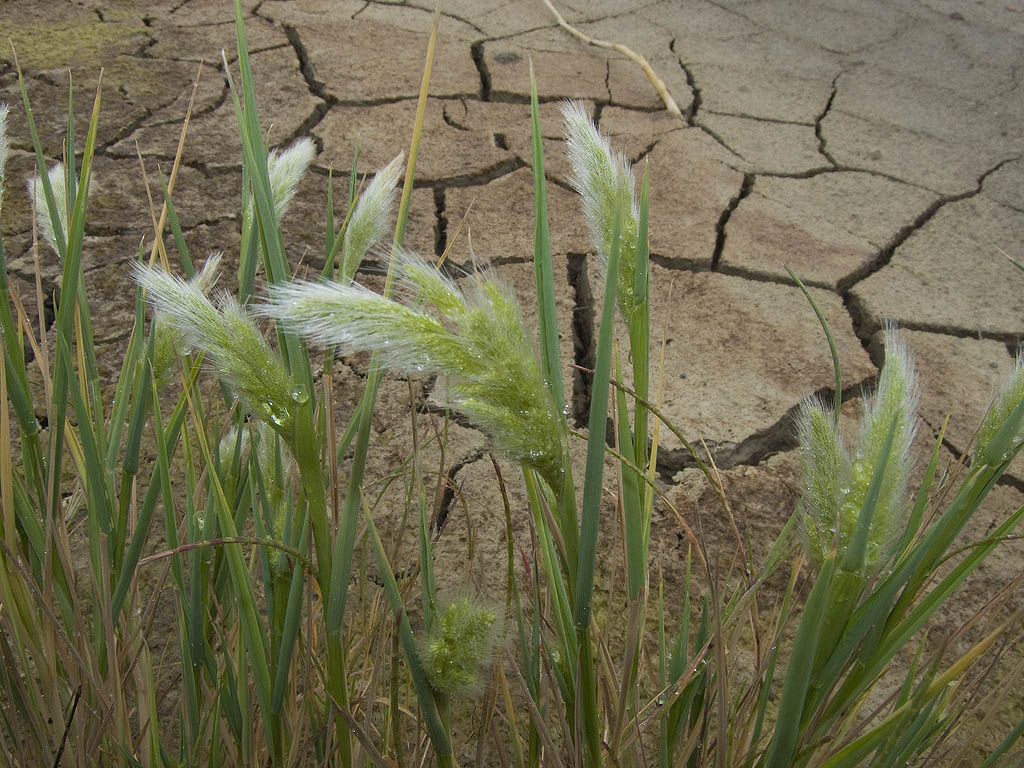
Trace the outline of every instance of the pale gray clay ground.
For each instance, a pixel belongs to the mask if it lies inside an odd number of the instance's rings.
[[[880,362],[879,331],[888,320],[904,328],[923,377],[919,465],[947,413],[952,413],[942,456],[961,457],[1024,333],[1024,275],[1003,257],[1024,258],[1024,0],[712,0],[560,2],[563,15],[590,35],[625,44],[648,58],[682,109],[683,120],[668,114],[642,70],[622,56],[583,45],[558,28],[541,0],[442,0],[440,34],[406,243],[438,255],[467,218],[449,259],[457,269],[488,262],[517,287],[528,323],[534,323],[528,61],[532,58],[540,97],[565,374],[573,389],[573,421],[585,423],[588,382],[570,366],[592,360],[598,276],[562,149],[558,101],[577,98],[634,163],[650,163],[653,332],[666,340],[663,409],[691,442],[704,441],[721,469],[739,524],[762,554],[793,509],[800,481],[792,418],[800,398],[815,392],[830,395],[834,377],[824,337],[807,302],[785,273],[787,264],[810,286],[835,335],[849,399],[874,382]],[[138,152],[155,196],[173,158],[193,77],[201,76],[174,199],[193,258],[223,249],[230,272],[239,245],[240,147],[220,54],[236,59],[230,0],[7,1],[0,5],[0,37],[14,39],[48,156],[60,157],[69,67],[74,79],[80,144],[99,68],[104,67],[102,113],[84,262],[105,373],[112,381],[133,314],[135,292],[126,267],[152,228]],[[272,146],[311,135],[319,155],[283,225],[292,262],[322,265],[325,188],[333,168],[336,200],[343,201],[357,141],[360,175],[379,168],[408,144],[432,14],[430,3],[351,0],[246,0],[244,4],[262,124]],[[461,563],[471,536],[480,554],[503,558],[503,525],[485,440],[471,430],[453,426],[443,467],[466,501],[438,553]],[[33,164],[10,50],[0,47],[0,97],[12,103],[12,144],[2,225],[12,283],[31,309],[34,278],[25,178]],[[659,453],[658,477],[682,513],[709,537],[708,547],[727,566],[737,549],[714,499],[676,438],[667,436]],[[408,384],[397,380],[384,387],[373,467],[387,475],[408,456]],[[677,585],[685,546],[672,516],[656,509],[652,551]],[[1024,464],[1018,463],[971,532],[980,538],[994,518],[1024,503]],[[985,567],[972,588],[977,602],[1018,572],[1024,559],[1008,548]],[[339,361],[334,384],[342,403],[355,404],[366,359]],[[465,567],[496,590],[504,577],[486,559]],[[59,266],[45,253],[39,267],[45,291],[57,287]],[[517,476],[505,467],[516,518],[526,515]],[[606,554],[617,559],[610,479]]]

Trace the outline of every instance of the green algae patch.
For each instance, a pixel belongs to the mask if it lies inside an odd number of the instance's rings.
[[[118,44],[142,32],[145,27],[140,23],[100,23],[93,15],[81,15],[74,18],[58,21],[23,24],[7,20],[0,20],[0,40],[11,40],[22,66],[38,69],[50,69],[77,64],[100,64],[102,60],[122,51]],[[0,56],[0,61],[10,61],[11,57],[8,46],[4,46],[4,51]]]

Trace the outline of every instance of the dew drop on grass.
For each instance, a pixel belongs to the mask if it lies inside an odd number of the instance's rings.
[[[309,393],[304,385],[296,385],[291,391],[290,395],[293,401],[300,405],[305,404],[309,399]]]

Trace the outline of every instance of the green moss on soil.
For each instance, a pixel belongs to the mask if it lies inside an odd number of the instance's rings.
[[[21,66],[39,69],[48,69],[78,64],[98,63],[116,53],[110,47],[143,31],[142,23],[101,23],[92,15],[82,15],[75,18],[47,23],[18,24],[10,21],[0,20],[0,40],[9,40],[13,43]],[[4,46],[0,61],[9,61],[11,57],[8,46]]]

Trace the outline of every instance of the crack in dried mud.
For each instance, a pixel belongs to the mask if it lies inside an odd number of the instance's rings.
[[[1021,158],[1017,156],[1004,159],[981,174],[978,178],[974,189],[960,193],[941,196],[932,203],[910,223],[901,228],[897,232],[878,253],[871,265],[854,281],[844,282],[840,295],[851,317],[856,333],[865,343],[881,327],[875,318],[871,317],[860,300],[853,296],[852,289],[862,280],[880,271],[890,263],[896,251],[916,233],[923,229],[946,205],[972,198],[982,193],[985,180],[1005,165]],[[976,329],[903,321],[903,327],[921,330],[929,330],[947,335],[966,337],[976,335]],[[1009,340],[1010,334],[994,334],[990,337],[1003,341]]]
[[[446,214],[446,206],[445,189],[442,187],[437,187],[433,191],[435,223],[434,252],[436,256],[441,256],[444,252],[447,246],[447,232],[448,220]]]
[[[753,189],[756,177],[754,173],[745,173],[740,188],[736,195],[732,197],[720,216],[715,226],[716,240],[711,259],[711,271],[717,271],[725,245],[727,235],[726,228],[731,217],[742,201],[749,196]]]
[[[477,41],[471,44],[471,58],[478,72],[480,83],[479,97],[481,101],[486,102],[490,100],[491,92],[491,76],[484,57],[484,41]]]
[[[823,122],[830,112],[838,91],[838,81],[843,72],[841,71],[833,77],[831,84],[831,91],[822,111],[816,118],[814,122],[814,130],[818,145],[818,152],[833,166],[837,168],[838,164],[834,157],[828,150],[825,136],[823,130]]]
[[[580,253],[569,253],[567,260],[567,281],[573,293],[572,328],[573,359],[576,366],[589,369],[594,367],[595,344],[594,335],[595,312],[594,307],[594,295],[590,285],[586,264],[588,254]],[[588,424],[591,395],[591,379],[577,368],[573,370],[572,380],[571,415],[577,427],[582,428]]]

